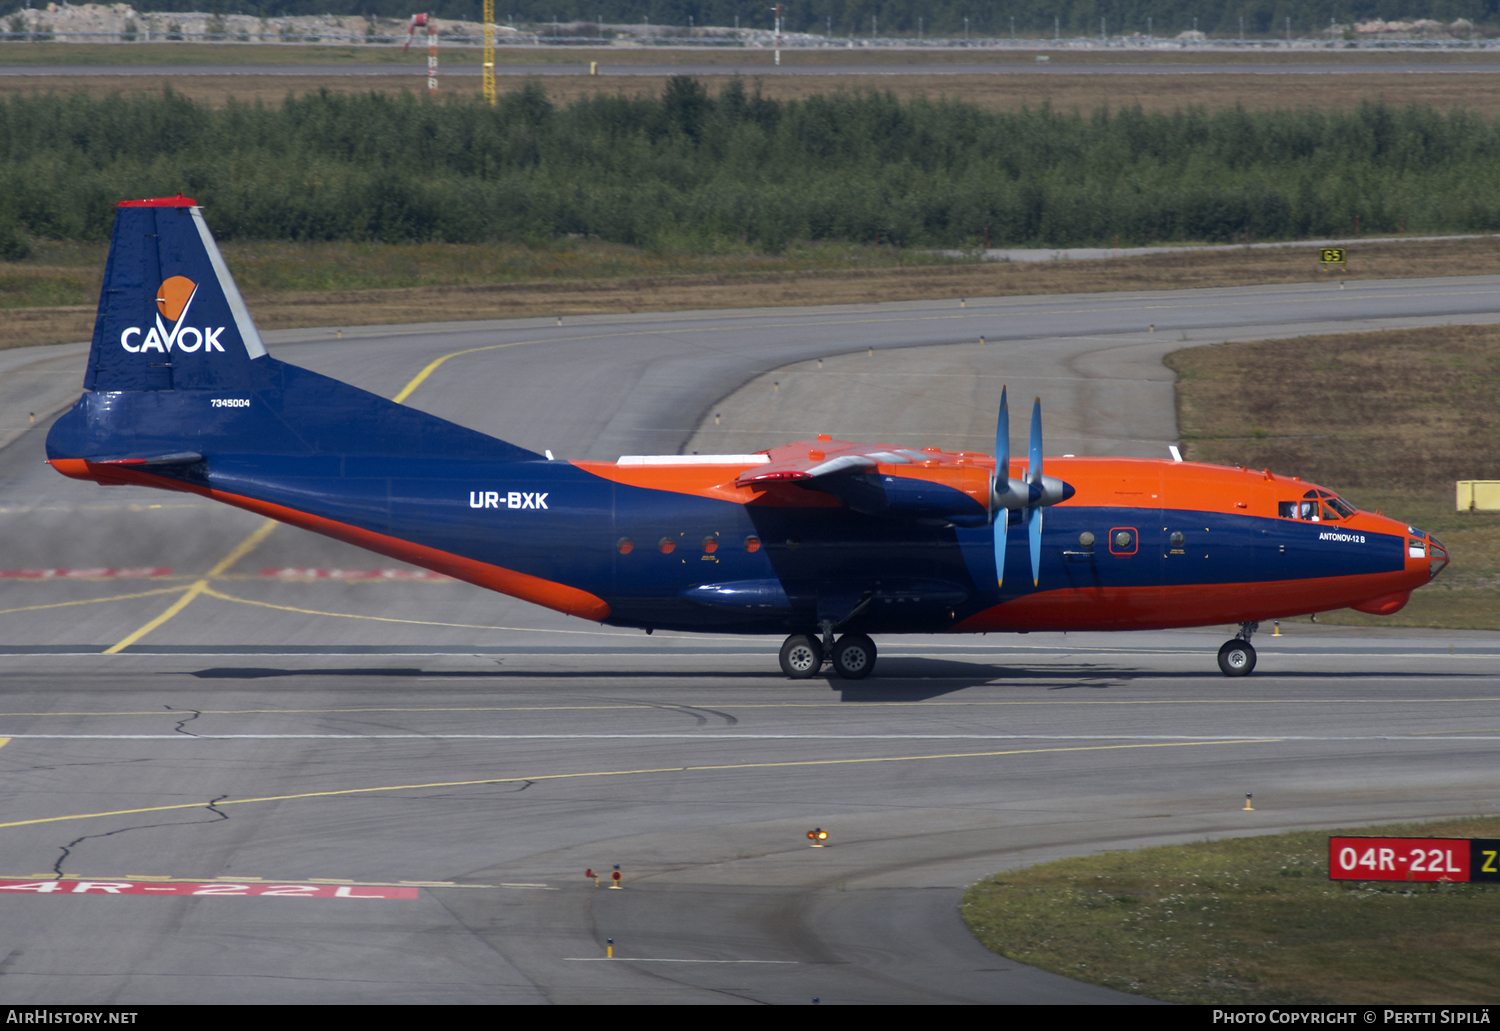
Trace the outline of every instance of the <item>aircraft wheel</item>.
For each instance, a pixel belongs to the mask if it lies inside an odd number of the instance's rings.
[[[823,658],[823,649],[820,641],[813,635],[794,634],[788,637],[781,648],[779,658],[781,669],[789,679],[807,679],[816,675],[821,669]]]
[[[834,647],[832,659],[833,667],[841,678],[853,680],[863,679],[872,672],[877,656],[876,646],[872,639],[863,634],[848,634],[838,640]]]
[[[1245,676],[1252,672],[1256,664],[1256,651],[1250,643],[1242,639],[1236,639],[1226,642],[1220,649],[1218,655],[1218,664],[1224,675],[1232,677]]]

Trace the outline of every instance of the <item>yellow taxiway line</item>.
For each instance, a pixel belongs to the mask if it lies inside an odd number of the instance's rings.
[[[652,768],[490,778],[452,782],[440,782],[342,789],[240,799],[227,799],[38,818],[0,823],[0,829],[33,825],[195,808],[213,807],[399,791],[482,786],[499,784],[650,775],[654,774],[754,770],[781,768],[944,760],[1023,755],[1156,748],[1166,748],[1261,743],[1275,743],[1280,738],[1268,738],[1058,747],[923,755],[787,761]]]
[[[279,524],[274,520],[268,519],[239,543],[200,579],[187,588],[184,594],[158,616],[104,651],[104,654],[116,654],[160,627],[178,614],[200,594],[208,590],[211,579],[220,575],[239,561],[262,542]]]

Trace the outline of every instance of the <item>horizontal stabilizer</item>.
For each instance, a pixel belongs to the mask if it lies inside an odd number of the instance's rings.
[[[91,458],[86,460],[94,464],[132,466],[158,466],[189,465],[203,460],[203,456],[195,452],[175,452],[173,453],[141,457],[127,457]]]

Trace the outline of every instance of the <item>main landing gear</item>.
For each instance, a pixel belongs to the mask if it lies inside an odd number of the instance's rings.
[[[874,668],[877,656],[877,649],[872,639],[866,635],[857,633],[846,634],[834,641],[831,628],[826,628],[822,640],[815,634],[793,634],[786,639],[780,651],[780,665],[786,676],[792,679],[808,679],[818,674],[827,662],[842,679],[857,680],[867,677]]]
[[[1240,632],[1235,638],[1223,644],[1218,653],[1218,664],[1224,675],[1232,677],[1246,676],[1256,667],[1257,653],[1249,641],[1259,626],[1259,622],[1246,622],[1241,624]]]

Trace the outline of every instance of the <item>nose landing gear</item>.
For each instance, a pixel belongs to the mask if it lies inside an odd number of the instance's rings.
[[[1257,653],[1249,641],[1259,626],[1258,622],[1241,623],[1239,634],[1233,639],[1224,643],[1218,651],[1218,664],[1224,675],[1232,677],[1246,676],[1256,667]]]

